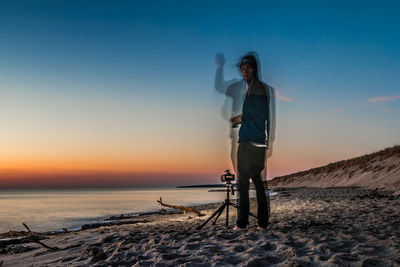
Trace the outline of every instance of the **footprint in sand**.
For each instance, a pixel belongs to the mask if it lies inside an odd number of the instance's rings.
[[[277,264],[283,262],[283,259],[278,257],[270,256],[259,258],[261,257],[254,257],[249,260],[247,264],[248,267],[269,266],[273,264]]]
[[[246,246],[240,245],[236,245],[238,246],[234,246],[233,249],[235,252],[242,252],[246,251],[248,247]]]
[[[190,250],[196,250],[200,248],[200,244],[198,243],[189,243],[185,244],[182,248],[181,251]]]
[[[186,241],[189,243],[198,242],[202,240],[201,238],[190,238]]]
[[[260,247],[261,247],[268,251],[274,250],[278,247],[276,245],[269,242],[267,242],[265,243],[260,245]]]

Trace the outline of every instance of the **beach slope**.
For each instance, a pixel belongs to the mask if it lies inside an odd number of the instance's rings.
[[[320,167],[296,173],[275,178],[268,182],[269,188],[288,187],[320,187],[324,188],[329,187],[353,187],[355,186],[374,189],[380,189],[394,191],[400,191],[400,145],[392,147],[373,153],[354,158],[333,163]]]

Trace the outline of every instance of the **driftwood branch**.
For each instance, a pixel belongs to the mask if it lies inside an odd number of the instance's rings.
[[[30,235],[33,234],[33,233],[29,227],[23,222],[22,224],[28,231],[28,232]]]
[[[21,224],[28,230],[29,234],[29,236],[32,236],[33,237],[31,241],[32,242],[39,244],[44,247],[46,248],[55,251],[53,250],[57,250],[60,248],[56,247],[51,247],[47,245],[40,241],[36,238],[34,238],[39,236],[36,233],[32,232],[30,228],[24,223]]]
[[[75,244],[62,248],[49,246],[40,241],[41,240],[47,238],[42,234],[33,232],[25,223],[21,224],[29,231],[27,232],[22,232],[24,233],[22,239],[21,237],[2,240],[0,240],[0,246],[5,245],[5,246],[10,245],[20,244],[33,242],[38,244],[48,249],[53,251],[62,250],[66,250],[71,248],[75,248],[80,246],[84,243],[81,240],[79,243]],[[0,262],[0,267],[3,263],[4,262]],[[9,232],[12,233],[12,231]]]
[[[25,243],[36,242],[36,240],[44,239],[44,237],[38,236],[32,236],[34,235],[20,238],[14,238],[2,240],[0,240],[0,246],[5,245],[12,245],[21,244]]]
[[[178,205],[172,205],[166,204],[162,202],[162,198],[160,196],[160,199],[156,201],[162,206],[163,206],[176,209],[180,209],[186,211],[192,212],[197,214],[198,216],[202,216],[206,215],[192,208],[180,206]]]
[[[38,240],[34,240],[36,241],[32,241],[34,242],[41,245],[46,248],[54,251],[60,249],[57,247],[51,247],[45,244]]]

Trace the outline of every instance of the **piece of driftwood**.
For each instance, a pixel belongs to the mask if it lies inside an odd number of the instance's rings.
[[[11,231],[0,234],[0,239],[11,238],[25,237],[30,233],[28,233],[25,231],[15,231],[9,230]]]
[[[38,240],[39,239],[32,238],[31,242],[33,242],[39,244],[44,247],[46,248],[55,251],[53,250],[57,250],[60,248],[56,247],[51,247]],[[32,232],[30,228],[24,223],[22,223],[24,227],[28,230],[30,236],[34,237],[39,236],[36,233]]]
[[[160,199],[156,201],[161,205],[167,207],[176,209],[180,209],[186,211],[192,212],[198,215],[199,216],[204,216],[206,215],[192,208],[188,207],[181,206],[177,205],[172,205],[166,204],[162,202],[162,198],[160,196]]]
[[[13,245],[26,243],[35,242],[35,241],[40,239],[44,239],[44,237],[38,236],[28,236],[26,237],[18,238],[14,238],[2,240],[0,240],[0,246],[3,245]]]
[[[39,244],[44,247],[48,249],[53,251],[62,250],[67,250],[71,248],[75,248],[81,246],[83,243],[83,241],[78,242],[80,243],[75,244],[62,248],[49,246],[40,241],[41,240],[47,238],[42,234],[33,232],[24,222],[23,225],[28,231],[25,237],[19,238],[14,238],[10,239],[0,240],[0,245],[12,245],[25,243],[29,243],[31,242]],[[3,262],[0,262],[0,266],[1,266]]]
[[[33,234],[33,233],[29,227],[23,222],[22,225],[28,230],[29,234]]]

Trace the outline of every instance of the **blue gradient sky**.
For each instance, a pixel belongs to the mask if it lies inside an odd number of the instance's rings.
[[[219,116],[223,98],[214,91],[215,53],[223,51],[228,60],[225,67],[226,78],[239,77],[235,63],[246,51],[255,50],[260,55],[263,79],[280,91],[277,106],[277,136],[274,155],[270,161],[269,176],[282,175],[377,150],[400,143],[400,34],[400,2],[393,1],[278,1],[124,1],[1,1],[0,6],[0,121],[2,129],[0,133],[0,171],[22,171],[26,173],[55,170],[68,172],[79,170],[195,174],[206,182],[212,182],[229,164],[229,145],[227,123]],[[4,175],[1,181],[11,180],[10,176]],[[180,177],[171,183],[181,184]]]

